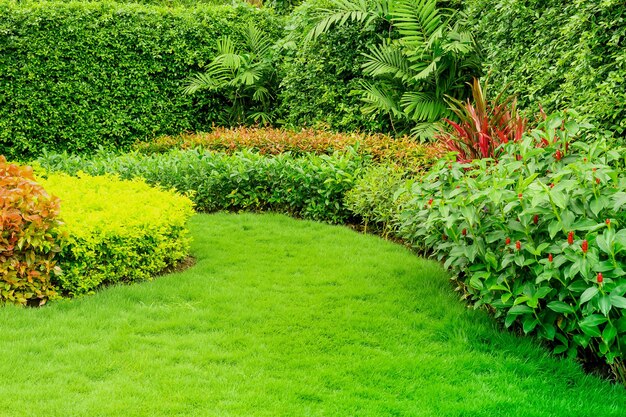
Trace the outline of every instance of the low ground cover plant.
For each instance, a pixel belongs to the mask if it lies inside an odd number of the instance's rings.
[[[50,299],[56,297],[57,293],[51,281],[61,273],[57,263],[56,255],[60,250],[60,242],[63,236],[59,215],[59,199],[48,194],[35,180],[31,168],[9,163],[0,155],[0,303],[8,303],[43,305]]]
[[[130,282],[148,279],[169,266],[176,264],[188,255],[190,242],[186,223],[193,212],[192,203],[188,198],[171,191],[153,188],[140,179],[125,181],[111,175],[94,177],[83,174],[74,177],[56,172],[39,181],[44,188],[61,199],[60,215],[64,223],[60,229],[65,233],[57,261],[63,272],[52,277],[52,281],[64,295],[78,295],[94,291],[99,286],[121,282]]]
[[[431,253],[457,274],[460,288],[475,306],[486,306],[508,326],[516,324],[526,333],[533,333],[551,342],[555,352],[573,355],[588,352],[609,364],[616,377],[625,382],[624,360],[626,337],[625,297],[626,291],[626,215],[621,208],[626,201],[626,177],[618,167],[623,166],[623,149],[610,147],[605,140],[589,143],[573,140],[586,130],[558,114],[550,117],[519,142],[503,144],[500,160],[480,159],[464,164],[452,160],[439,162],[424,179],[410,185],[411,200],[401,215],[400,234]]]
[[[188,149],[199,148],[230,153],[243,150],[253,150],[263,154],[275,155],[287,152],[297,155],[305,155],[310,153],[331,155],[335,152],[350,152],[355,151],[360,154],[370,156],[374,162],[394,165],[410,172],[417,172],[425,170],[443,155],[443,147],[431,144],[421,144],[408,137],[394,138],[383,134],[338,133],[317,129],[304,129],[298,130],[252,127],[222,128],[218,127],[208,133],[181,134],[174,136],[162,136],[153,140],[139,142],[133,147],[141,153],[161,153],[174,149]]]
[[[369,159],[355,153],[324,155],[309,154],[299,157],[288,154],[266,156],[248,151],[237,152],[231,155],[195,149],[191,150],[173,150],[162,154],[144,155],[135,153],[113,156],[104,153],[92,158],[59,154],[49,154],[37,161],[43,168],[51,171],[62,171],[74,175],[81,171],[94,175],[113,173],[126,179],[143,178],[149,183],[175,189],[190,196],[199,211],[235,210],[275,210],[306,218],[339,223],[345,222],[353,216],[344,204],[344,196],[360,176]]]

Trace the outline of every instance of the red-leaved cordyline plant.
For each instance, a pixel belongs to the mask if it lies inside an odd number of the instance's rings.
[[[449,133],[442,129],[434,136],[440,140],[448,150],[458,152],[457,158],[458,162],[468,162],[475,159],[488,158],[498,158],[496,150],[502,143],[515,142],[519,141],[526,130],[527,120],[518,113],[515,97],[502,98],[500,93],[494,100],[488,101],[486,95],[488,86],[486,80],[482,88],[479,79],[474,79],[471,87],[473,100],[461,101],[448,97],[448,103],[451,109],[458,118],[458,122],[447,119],[443,119],[453,128]]]

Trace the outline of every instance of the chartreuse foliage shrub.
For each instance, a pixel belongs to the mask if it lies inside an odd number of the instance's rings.
[[[279,154],[287,152],[300,156],[310,153],[330,155],[335,152],[356,152],[362,155],[371,156],[374,162],[394,165],[412,172],[422,171],[427,168],[443,154],[443,147],[430,144],[420,144],[408,137],[394,138],[382,134],[336,133],[323,130],[304,129],[299,130],[247,127],[237,128],[217,128],[209,133],[182,134],[174,136],[162,136],[153,140],[137,143],[134,148],[143,153],[161,153],[173,149],[187,149],[200,148],[229,153],[246,149],[253,150],[262,154]]]
[[[281,33],[281,23],[270,11],[243,4],[232,6],[163,7],[107,1],[97,2],[59,2],[55,1],[21,2],[2,0],[0,4],[0,135],[0,151],[10,159],[25,159],[38,154],[45,148],[56,151],[87,152],[101,146],[108,148],[125,148],[138,140],[159,135],[207,129],[221,117],[221,109],[226,104],[219,95],[208,93],[193,98],[180,93],[186,78],[202,69],[216,54],[216,40],[229,35],[236,45],[242,44],[241,34],[252,21],[274,39]]]
[[[38,161],[44,169],[67,172],[74,175],[81,171],[94,175],[109,173],[117,174],[126,179],[141,177],[151,184],[157,184],[167,188],[173,188],[183,193],[189,193],[199,211],[233,210],[256,210],[269,209],[289,213],[301,217],[338,223],[346,221],[351,215],[343,200],[346,191],[352,187],[369,160],[356,154],[315,155],[311,154],[300,157],[284,154],[269,157],[248,151],[239,152],[229,155],[200,150],[174,150],[163,154],[144,155],[136,153],[114,156],[103,154],[91,158],[58,154],[42,157]]]
[[[0,303],[32,304],[41,305],[57,295],[51,280],[60,273],[55,257],[60,250],[59,242],[62,237],[61,224],[58,218],[59,208],[59,199],[51,196],[34,180],[32,168],[8,163],[4,157],[0,157]]]
[[[64,222],[62,229],[66,234],[58,260],[63,272],[52,280],[64,294],[77,295],[90,292],[102,285],[123,282],[130,282],[148,279],[169,266],[175,264],[188,255],[189,247],[187,221],[193,212],[192,203],[187,197],[168,191],[151,187],[139,179],[121,180],[111,175],[92,177],[82,173],[75,177],[59,173],[49,175],[40,182],[49,192],[61,198],[61,216]]]
[[[518,95],[521,108],[526,108],[535,113],[540,103],[547,112],[564,108],[573,108],[586,115],[599,126],[621,132],[626,128],[626,50],[624,43],[626,36],[626,4],[620,0],[587,0],[565,1],[519,0],[467,0],[464,5],[472,23],[472,31],[485,52],[485,66],[491,71],[494,88],[499,91],[509,84],[511,93]]]
[[[571,355],[585,351],[592,352],[605,360],[622,381],[626,380],[624,361],[626,338],[626,250],[626,176],[623,172],[624,149],[610,147],[605,140],[589,143],[572,139],[587,132],[584,128],[556,114],[548,119],[519,142],[504,144],[499,160],[481,159],[465,164],[445,160],[435,165],[428,175],[410,187],[411,200],[401,215],[400,234],[429,251],[457,274],[460,286],[476,306],[486,305],[509,326],[517,324],[527,333],[532,333],[551,342],[556,353],[566,352]]]

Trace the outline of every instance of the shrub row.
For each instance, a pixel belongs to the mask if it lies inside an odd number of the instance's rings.
[[[222,152],[231,153],[247,149],[264,154],[276,155],[287,152],[300,156],[311,153],[329,155],[335,152],[355,151],[363,155],[371,156],[374,162],[393,165],[411,172],[422,171],[434,163],[443,154],[442,147],[430,144],[419,144],[407,137],[395,139],[385,135],[373,135],[354,133],[346,134],[310,129],[297,131],[284,129],[241,127],[236,129],[218,128],[209,133],[184,134],[173,136],[162,136],[154,140],[136,143],[135,149],[144,154],[161,153],[174,149],[190,149],[199,148]]]
[[[93,175],[115,173],[126,179],[141,177],[149,183],[175,189],[191,196],[199,211],[233,210],[255,210],[270,209],[306,218],[337,223],[345,222],[352,217],[343,200],[344,196],[360,175],[369,160],[356,154],[310,155],[299,157],[285,154],[269,157],[247,151],[230,155],[200,150],[174,150],[164,154],[144,155],[136,153],[114,156],[103,154],[91,158],[58,154],[47,155],[37,160],[42,168],[52,171],[61,171],[76,175],[80,170]]]
[[[347,198],[363,217],[390,224],[393,232],[441,261],[455,273],[459,288],[475,306],[486,306],[508,326],[515,325],[550,342],[555,352],[573,355],[586,352],[604,359],[612,368],[618,378],[625,380],[624,363],[626,336],[626,214],[622,208],[626,200],[626,177],[623,173],[624,149],[610,147],[604,139],[590,144],[573,139],[589,132],[558,114],[552,116],[520,141],[502,145],[500,160],[484,159],[465,164],[457,163],[453,155],[437,164],[420,180],[401,181],[384,172],[366,173]],[[395,199],[378,197],[378,185],[384,181],[395,187]],[[375,202],[367,206],[368,199]]]
[[[46,148],[55,151],[88,152],[100,146],[111,148],[126,148],[137,140],[164,134],[174,134],[183,131],[208,130],[218,119],[221,107],[225,105],[220,96],[213,94],[186,96],[180,90],[186,78],[196,73],[216,55],[216,40],[229,34],[237,44],[241,42],[241,34],[251,21],[262,28],[274,39],[280,37],[281,23],[270,11],[240,4],[235,6],[219,6],[201,5],[191,8],[173,8],[107,1],[97,2],[20,2],[0,0],[0,153],[11,159],[25,160]]]
[[[518,94],[521,106],[536,112],[540,103],[547,112],[557,109],[572,108],[588,116],[598,125],[622,133],[626,127],[626,87],[623,81],[626,74],[626,49],[624,45],[626,37],[626,6],[623,1],[615,0],[600,1],[592,0],[567,1],[519,0],[467,0],[465,5],[473,25],[474,34],[485,51],[485,65],[490,70],[494,88],[498,91],[509,85],[507,92]]]
[[[59,199],[51,196],[34,180],[32,169],[8,163],[4,157],[0,157],[0,301],[21,304],[43,304],[57,295],[51,280],[60,274],[60,270],[56,264],[55,256],[60,250],[59,242],[62,235],[59,218]]]
[[[122,282],[130,282],[148,279],[168,267],[176,264],[188,255],[190,239],[188,235],[187,221],[193,212],[192,203],[188,198],[172,192],[153,188],[140,179],[122,180],[110,175],[92,177],[84,174],[74,177],[64,174],[52,174],[39,181],[43,187],[51,193],[61,198],[61,217],[65,223],[61,229],[64,233],[58,260],[63,273],[54,277],[53,282],[64,295],[77,295],[91,292],[100,286]]]

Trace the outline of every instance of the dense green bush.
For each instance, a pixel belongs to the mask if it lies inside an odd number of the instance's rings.
[[[0,157],[0,303],[32,304],[41,305],[57,295],[51,280],[56,275],[60,275],[60,270],[56,264],[55,256],[60,250],[60,242],[62,238],[61,223],[58,218],[59,210],[59,199],[51,196],[34,180],[32,169],[8,163],[4,157]]]
[[[374,30],[364,31],[359,23],[349,23],[308,42],[303,39],[312,18],[313,9],[325,6],[329,2],[322,0],[314,0],[305,3],[292,13],[288,25],[290,40],[285,44],[286,50],[284,54],[283,73],[280,96],[280,110],[285,124],[292,126],[324,127],[342,131],[364,130],[369,131],[389,132],[391,128],[388,118],[369,118],[361,112],[362,103],[359,95],[354,94],[363,79],[362,65],[366,59],[362,54],[368,51],[368,46],[378,42],[378,36]]]
[[[154,189],[141,180],[123,181],[113,176],[92,177],[82,174],[77,177],[61,174],[53,174],[40,181],[45,188],[62,199],[61,216],[64,222],[63,229],[65,233],[59,260],[63,273],[52,280],[63,294],[76,295],[91,292],[101,285],[149,279],[157,273],[185,258],[188,254],[190,241],[186,223],[193,212],[191,200],[170,191]]]
[[[25,159],[38,154],[45,148],[58,151],[85,152],[101,145],[108,148],[128,146],[139,139],[189,130],[207,130],[219,117],[221,102],[218,96],[207,94],[192,98],[182,94],[180,89],[187,77],[197,72],[215,56],[216,39],[230,34],[236,42],[242,42],[239,36],[252,20],[277,39],[281,31],[281,23],[269,11],[248,6],[199,6],[192,8],[172,8],[110,2],[19,2],[0,0],[0,140],[0,152],[11,158]]]
[[[44,169],[67,172],[73,174],[83,171],[93,175],[115,173],[126,179],[140,177],[152,184],[157,184],[190,194],[198,210],[205,211],[250,209],[255,210],[268,209],[285,212],[306,218],[339,223],[346,221],[351,215],[343,200],[344,195],[354,184],[367,160],[355,154],[292,157],[289,153],[268,157],[247,151],[228,155],[199,150],[180,151],[176,150],[164,154],[142,155],[136,153],[117,156],[102,155],[91,158],[63,155],[48,155],[37,160]]]
[[[382,164],[371,167],[356,182],[354,187],[346,195],[346,206],[362,220],[366,231],[380,231],[384,237],[397,233],[397,221],[402,211],[403,204],[407,199],[407,195],[399,192],[407,187],[407,182],[412,180],[405,180],[407,173],[394,166]]]
[[[622,133],[626,127],[626,49],[624,44],[626,37],[626,4],[620,0],[578,0],[574,1],[512,0],[466,0],[466,8],[473,22],[474,32],[486,55],[485,60],[487,68],[491,70],[493,85],[498,92],[510,82],[509,92],[517,94],[521,105],[535,113],[540,103],[547,112],[561,108],[572,108],[590,117],[598,125]]]
[[[579,134],[580,126],[554,115],[517,143],[506,144],[498,162],[488,159],[476,160],[467,165],[443,160],[421,181],[413,184],[410,191],[412,199],[402,214],[401,235],[429,250],[448,267],[458,274],[459,284],[476,306],[486,305],[509,326],[518,322],[524,332],[537,334],[553,343],[555,351],[575,355],[584,350],[604,358],[612,367],[618,377],[623,379],[626,336],[626,277],[626,213],[622,208],[626,200],[626,177],[623,173],[624,149],[610,148],[605,140],[589,144],[582,141],[572,142],[572,136]]]

